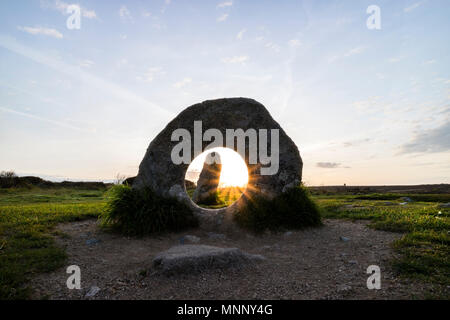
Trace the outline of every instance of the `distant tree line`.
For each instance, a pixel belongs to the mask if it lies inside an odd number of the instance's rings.
[[[109,185],[102,182],[71,182],[73,181],[54,182],[45,180],[39,177],[32,176],[28,176],[20,177],[16,175],[14,171],[0,171],[0,188],[29,188],[33,187],[48,188],[62,187],[69,188],[92,189],[100,189],[108,187]]]

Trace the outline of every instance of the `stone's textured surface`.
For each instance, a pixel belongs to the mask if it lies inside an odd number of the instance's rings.
[[[164,274],[200,272],[206,269],[215,268],[226,268],[235,266],[239,266],[245,263],[264,260],[265,258],[260,255],[253,255],[243,252],[237,248],[225,248],[203,245],[182,245],[180,246],[175,246],[166,251],[158,254],[153,261],[154,267],[161,271]]]
[[[450,202],[448,203],[444,203],[439,205],[438,207],[441,208],[450,208]]]
[[[200,203],[208,199],[216,194],[219,183],[221,170],[222,167],[219,154],[215,152],[212,152],[207,155],[201,172],[199,178],[197,182],[197,186],[193,195],[192,200],[196,203]]]
[[[196,184],[193,182],[189,180],[185,180],[185,185],[186,189],[194,189],[196,188]]]
[[[122,183],[122,184],[131,186],[133,183],[136,177],[129,177],[125,179]]]
[[[255,194],[262,194],[269,197],[273,197],[285,191],[289,188],[300,184],[302,176],[302,160],[296,146],[280,126],[271,116],[263,105],[254,100],[245,98],[230,98],[206,101],[189,107],[183,111],[164,128],[151,143],[139,167],[139,173],[133,183],[133,187],[138,189],[148,186],[156,193],[163,196],[173,196],[184,201],[201,217],[209,219],[213,213],[228,216],[246,204],[248,198]],[[269,166],[259,162],[255,164],[249,164],[249,146],[246,142],[245,161],[249,171],[249,178],[248,187],[241,198],[229,207],[217,210],[210,210],[201,208],[193,203],[185,192],[185,174],[189,164],[174,164],[171,159],[172,148],[177,145],[180,141],[171,141],[171,137],[174,130],[181,128],[188,130],[191,135],[191,149],[192,159],[196,156],[194,152],[194,121],[202,121],[202,133],[211,128],[219,130],[223,136],[223,147],[226,147],[226,129],[241,129],[245,132],[249,129],[255,129],[258,133],[260,129],[268,129],[268,142],[267,149],[269,154],[271,149],[271,138],[270,129],[279,129],[279,169],[277,173],[272,175],[260,175],[260,168]],[[203,151],[212,141],[202,141]],[[233,149],[238,152],[236,144]]]

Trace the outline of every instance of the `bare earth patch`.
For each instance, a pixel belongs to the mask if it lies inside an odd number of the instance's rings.
[[[226,239],[209,235],[206,231],[200,230],[139,239],[102,232],[94,220],[59,225],[58,229],[67,236],[57,238],[58,243],[66,248],[68,259],[67,265],[78,265],[81,269],[81,290],[69,290],[66,286],[67,275],[65,267],[51,273],[40,275],[31,282],[35,292],[34,298],[67,299],[400,299],[423,298],[429,288],[420,283],[398,278],[392,272],[389,262],[394,255],[390,245],[400,234],[374,230],[367,227],[367,222],[362,221],[326,220],[324,227],[283,234],[269,234],[262,236],[253,236],[244,232],[226,234]],[[183,274],[168,277],[156,272],[152,265],[153,258],[160,252],[179,244],[183,235],[192,235],[200,238],[199,244],[223,247],[236,247],[249,253],[263,255],[266,260],[225,270],[217,269],[197,274]],[[381,269],[382,281],[380,290],[368,290],[366,285],[367,277],[366,270],[369,265],[378,265]],[[93,285],[101,289],[94,297],[87,298],[86,294]]]

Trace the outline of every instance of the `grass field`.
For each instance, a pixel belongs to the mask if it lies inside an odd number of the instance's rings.
[[[0,299],[25,299],[30,297],[30,290],[27,286],[27,280],[37,273],[52,271],[64,265],[66,257],[64,250],[56,246],[53,237],[56,233],[54,227],[57,223],[74,221],[97,217],[104,207],[106,202],[105,190],[84,190],[60,188],[50,189],[35,189],[0,189]],[[444,287],[450,285],[450,209],[439,208],[439,203],[450,202],[450,195],[419,195],[409,194],[405,195],[374,194],[361,196],[340,195],[314,196],[325,218],[342,219],[366,219],[371,220],[370,226],[376,229],[403,233],[402,238],[391,245],[401,254],[400,259],[391,262],[401,276],[438,284]],[[416,201],[405,203],[399,198],[403,196],[407,196]],[[226,202],[231,203],[234,197],[227,197]]]
[[[403,233],[402,238],[392,244],[394,249],[400,254],[400,258],[392,262],[393,266],[400,275],[409,278],[414,278],[433,283],[446,287],[450,285],[450,208],[439,208],[439,202],[450,202],[450,195],[416,195],[412,194],[400,195],[385,195],[375,194],[360,196],[315,196],[316,200],[322,209],[322,213],[325,218],[352,219],[352,220],[361,219],[371,220],[369,226],[375,229]],[[407,203],[399,199],[403,196],[419,200]]]
[[[66,257],[64,250],[56,246],[52,236],[55,234],[54,227],[57,223],[75,221],[90,218],[97,217],[105,205],[104,190],[79,190],[59,188],[55,189],[0,189],[0,299],[24,299],[29,297],[31,291],[27,286],[27,280],[36,273],[52,271],[64,265]]]

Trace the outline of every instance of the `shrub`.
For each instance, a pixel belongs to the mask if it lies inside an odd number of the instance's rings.
[[[14,187],[18,179],[17,175],[12,171],[1,171],[0,174],[0,187],[3,188],[9,188]]]
[[[166,231],[180,231],[187,228],[198,226],[198,221],[189,207],[173,198],[166,198],[156,195],[151,189],[147,188],[136,190],[127,185],[114,185],[108,192],[108,202],[105,210],[101,215],[102,226],[107,227],[128,235],[141,235],[165,232]]]
[[[311,198],[310,194],[305,187],[300,186],[291,189],[285,192],[271,200],[261,196],[249,199],[247,206],[235,214],[234,218],[238,225],[244,228],[249,229],[257,233],[261,233],[267,230],[277,231],[289,229],[300,229],[308,227],[318,226],[322,225],[319,209],[315,202]]]

